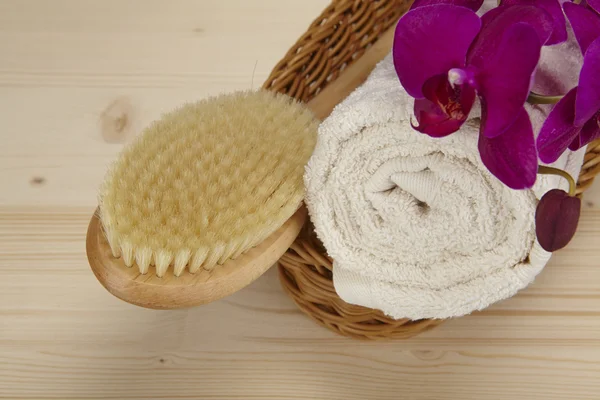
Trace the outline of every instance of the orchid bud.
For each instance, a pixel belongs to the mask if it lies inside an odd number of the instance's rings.
[[[565,191],[558,189],[553,189],[546,193],[541,199],[538,205],[535,216],[536,226],[536,233],[538,241],[544,250],[551,252],[558,250],[566,246],[574,236],[578,225],[581,207],[581,201],[579,198],[570,196]]]

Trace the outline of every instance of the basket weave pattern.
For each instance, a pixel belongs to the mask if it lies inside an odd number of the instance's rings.
[[[330,82],[334,81],[347,66],[361,57],[368,48],[387,30],[394,25],[411,4],[413,0],[334,0],[310,26],[305,34],[297,41],[273,70],[262,88],[283,93],[304,102],[310,101]]]
[[[330,6],[312,23],[308,30],[287,53],[274,69],[263,88],[287,94],[307,103],[329,83],[336,79],[345,68],[360,57],[387,30],[393,27],[397,21],[410,5],[411,0],[334,0]],[[358,339],[379,339],[408,338],[439,325],[444,320],[393,320],[379,311],[346,303],[335,292],[332,280],[332,261],[316,236],[311,223],[307,223],[300,235],[279,263],[280,280],[283,287],[302,311],[318,323],[340,334]],[[600,172],[600,140],[589,144],[578,183],[577,192],[579,196],[590,187],[594,179]]]

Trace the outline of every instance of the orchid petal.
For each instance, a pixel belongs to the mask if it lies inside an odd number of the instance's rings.
[[[483,0],[415,0],[412,5],[411,10],[416,8],[430,5],[443,4],[448,4],[465,7],[470,9],[474,11],[478,11],[483,4]]]
[[[569,196],[565,191],[558,189],[552,189],[545,194],[541,199],[536,210],[535,218],[536,224],[536,234],[538,241],[543,249],[549,252],[553,252],[566,246],[574,236],[577,229],[581,208],[581,199]]]
[[[600,14],[600,0],[587,0],[587,5],[598,13]]]
[[[502,39],[495,53],[489,54],[485,59],[475,58],[471,64],[480,71],[475,78],[482,107],[486,112],[486,118],[482,118],[482,130],[487,138],[493,138],[503,133],[515,120],[526,101],[531,87],[532,77],[540,57],[541,45],[533,28],[527,24],[521,23],[516,23],[503,32]]]
[[[579,136],[580,128],[573,125],[575,102],[577,95],[577,88],[573,88],[555,105],[545,121],[536,140],[537,149],[539,154],[540,160],[545,163],[552,163],[556,161],[569,146]]]
[[[585,54],[589,45],[600,36],[600,15],[597,14],[592,10],[584,6],[569,2],[563,3],[563,8],[568,18],[582,53]]]
[[[568,145],[568,149],[572,151],[576,151],[581,148],[581,142],[580,133],[578,133],[573,141]]]
[[[476,38],[470,48],[467,58],[467,63],[480,59],[484,59],[495,52],[501,41],[504,33],[511,26],[519,22],[531,25],[537,33],[541,44],[546,43],[553,30],[553,23],[552,18],[547,12],[540,8],[532,6],[517,5],[513,6],[502,6],[494,8],[484,14],[481,18],[482,25],[480,33]]]
[[[532,5],[540,8],[547,12],[552,17],[553,23],[553,30],[551,36],[545,44],[550,45],[558,44],[567,40],[566,20],[560,4],[558,0],[501,0],[501,6],[528,5]]]
[[[436,104],[427,99],[415,99],[414,108],[415,115],[419,124],[418,126],[412,125],[415,130],[433,137],[443,137],[455,132],[458,131],[464,122],[456,119],[452,119],[442,111],[440,107]]]
[[[488,138],[480,131],[478,146],[481,158],[484,164],[490,171],[494,175],[507,186],[513,189],[522,189],[532,187],[536,179],[538,165],[532,126],[528,115],[524,108],[521,108],[513,125],[502,135],[495,138]]]
[[[569,146],[569,149],[573,151],[577,151],[591,142],[595,140],[600,138],[600,119],[599,121],[600,116],[590,119],[581,129],[580,133],[572,142]]]
[[[412,127],[421,133],[425,133],[433,137],[441,137],[446,136],[458,130],[466,120],[474,102],[476,94],[474,89],[467,84],[452,87],[449,82],[446,74],[440,74],[427,80],[423,86],[423,92],[426,99],[415,99],[414,112],[419,124],[418,127]]]
[[[600,114],[597,117],[588,121],[583,127],[580,135],[581,141],[581,147],[585,146],[595,140],[600,138]]]
[[[393,57],[395,68],[401,83],[410,96],[417,98],[423,98],[422,87],[426,80],[433,76],[445,73],[452,68],[464,66],[467,51],[473,39],[479,31],[481,24],[479,17],[472,11],[466,8],[450,5],[441,4],[416,8],[405,14],[399,21],[396,28],[393,47]]]
[[[600,37],[592,43],[588,47],[584,57],[583,64],[580,74],[579,83],[575,108],[575,118],[574,123],[578,126],[582,126],[600,110]]]

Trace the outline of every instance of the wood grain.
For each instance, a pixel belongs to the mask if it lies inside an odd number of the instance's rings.
[[[572,244],[556,254],[531,287],[483,312],[449,321],[432,331],[408,341],[368,344],[338,337],[304,317],[281,291],[274,269],[232,297],[197,308],[172,311],[146,310],[123,302],[106,292],[89,269],[85,254],[85,231],[96,204],[96,190],[111,159],[140,128],[180,103],[223,91],[250,87],[255,63],[254,88],[263,82],[271,68],[326,4],[328,0],[228,0],[150,1],[0,0],[0,263],[0,399],[185,399],[472,400],[505,399],[583,400],[600,398],[600,184],[586,194],[580,228]],[[108,126],[120,132],[108,143],[102,130]],[[102,116],[109,116],[111,123],[102,124]]]

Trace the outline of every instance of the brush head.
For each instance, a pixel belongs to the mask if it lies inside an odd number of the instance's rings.
[[[297,210],[304,196],[303,175],[304,167],[314,148],[318,122],[309,110],[289,97],[266,91],[227,94],[185,105],[167,114],[152,124],[122,152],[108,173],[100,194],[99,207],[102,226],[114,257],[121,257],[128,267],[136,264],[143,275],[154,264],[157,276],[162,276],[170,266],[177,277],[186,269],[193,273],[201,268],[211,270],[229,259],[233,259],[261,242],[284,224]]]

